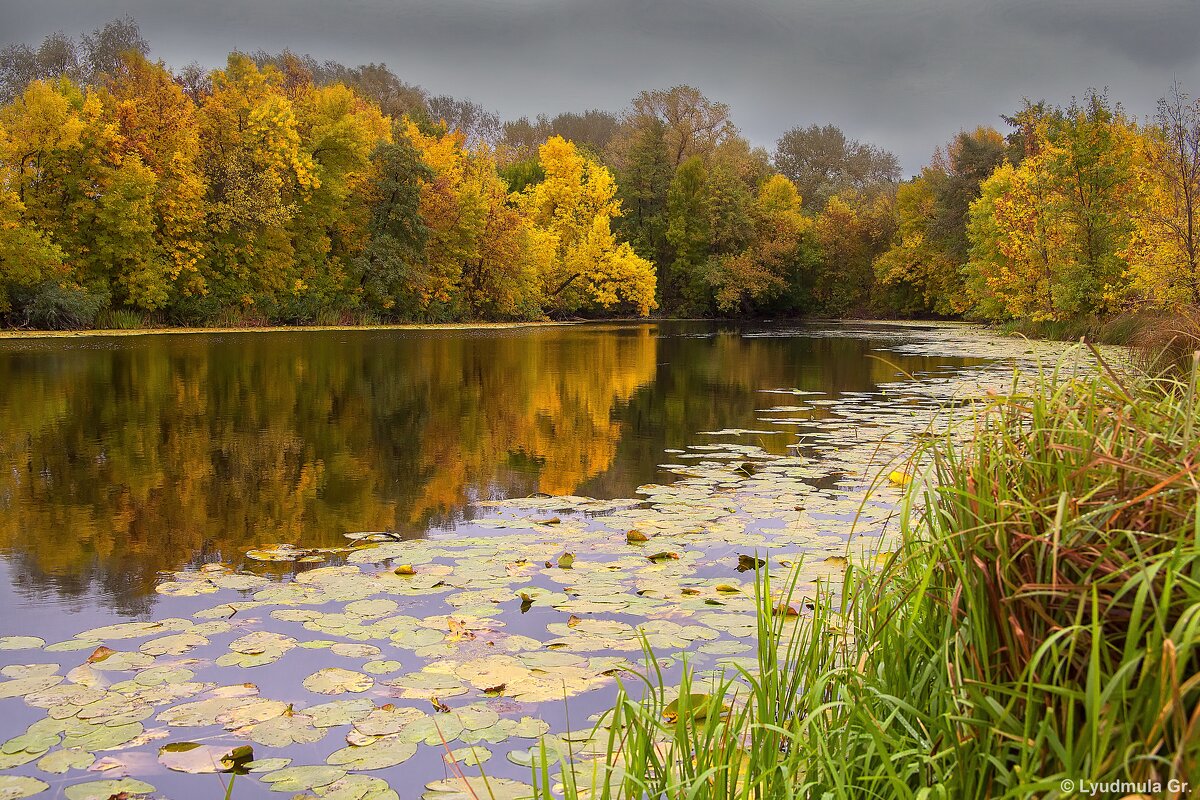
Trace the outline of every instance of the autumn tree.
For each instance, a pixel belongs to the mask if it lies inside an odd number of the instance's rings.
[[[1093,92],[1082,101],[1047,113],[1027,113],[1021,139],[1025,155],[1019,166],[1003,165],[983,184],[981,197],[972,206],[969,232],[972,245],[967,278],[982,315],[1040,320],[1056,320],[1115,310],[1125,301],[1128,291],[1124,253],[1130,242],[1136,148],[1139,135],[1135,125],[1103,96]],[[1026,110],[1036,112],[1039,107],[1027,105]]]
[[[961,263],[956,260],[951,251],[936,234],[939,216],[937,187],[944,184],[944,177],[928,166],[923,174],[897,187],[895,202],[897,234],[890,247],[876,259],[874,266],[877,282],[889,294],[889,306],[904,315],[918,315],[923,313],[952,314],[967,310],[966,298],[961,290]],[[966,227],[964,223],[962,236],[966,239]]]
[[[467,148],[464,135],[457,131],[426,135],[410,122],[406,135],[414,142],[430,175],[421,182],[420,213],[428,238],[420,270],[408,273],[409,313],[430,320],[465,314],[479,318],[504,319],[537,317],[540,313],[543,275],[550,269],[552,245],[545,232],[537,230],[516,204],[510,203],[507,185],[498,174],[492,153],[487,147]]]
[[[621,213],[613,176],[606,167],[581,155],[573,144],[560,137],[552,137],[539,150],[539,157],[547,178],[519,195],[519,207],[546,242],[552,254],[540,278],[544,309],[560,313],[574,313],[595,308],[628,307],[643,316],[656,306],[654,265],[636,254],[627,242],[618,242],[611,228],[612,220]]]
[[[644,91],[633,99],[630,109],[625,113],[621,132],[610,144],[609,155],[619,170],[627,166],[630,150],[639,132],[650,126],[661,124],[668,157],[673,168],[677,168],[690,157],[697,156],[707,160],[724,141],[737,136],[738,132],[731,119],[729,108],[726,104],[709,100],[696,88],[684,84],[664,90]]]
[[[1070,314],[1115,310],[1123,298],[1126,264],[1120,255],[1128,243],[1131,230],[1130,206],[1134,180],[1133,169],[1137,136],[1136,126],[1126,118],[1120,106],[1112,106],[1104,95],[1093,92],[1081,102],[1073,102],[1049,129],[1047,147],[1040,157],[1056,188],[1063,213],[1074,231],[1072,266],[1061,296],[1063,312]]]
[[[849,139],[841,129],[831,124],[815,125],[790,129],[777,142],[774,160],[775,168],[794,183],[810,209],[818,212],[831,195],[842,192],[868,193],[878,186],[894,185],[900,177],[900,165],[893,154],[873,145]]]
[[[1037,321],[1060,319],[1064,313],[1063,291],[1071,268],[1070,247],[1073,231],[1061,209],[1058,191],[1038,155],[1024,160],[1019,168],[1004,163],[982,184],[980,197],[972,205],[968,232],[973,245],[966,271],[974,313],[985,318],[998,319],[1016,318]]]
[[[962,282],[962,270],[969,257],[967,227],[970,205],[979,195],[981,184],[1005,158],[1006,143],[998,132],[989,127],[979,127],[971,131],[962,131],[944,148],[938,148],[931,163],[923,169],[921,175],[899,186],[896,193],[897,238],[876,263],[876,275],[882,287],[889,292],[891,305],[903,314],[960,314],[968,309]]]
[[[16,191],[7,188],[9,175],[0,173],[0,319],[19,327],[31,325],[39,327],[77,327],[88,324],[98,310],[98,305],[76,281],[65,261],[65,253],[25,215],[25,208]],[[0,146],[7,143],[4,129],[0,126]]]
[[[1138,198],[1133,207],[1133,229],[1129,245],[1121,255],[1128,260],[1133,291],[1151,303],[1165,307],[1176,307],[1183,304],[1200,304],[1200,101],[1192,101],[1176,82],[1167,97],[1159,101],[1155,124],[1138,141],[1136,167]]]
[[[758,312],[785,293],[798,279],[805,262],[813,226],[811,220],[801,213],[801,198],[794,184],[783,175],[775,175],[764,182],[751,202],[736,212],[737,217],[745,216],[743,238],[730,239],[728,234],[717,234],[713,242],[729,252],[709,258],[705,279],[711,288],[717,310],[726,314]],[[719,214],[714,216],[716,231],[733,220],[717,221]]]
[[[172,293],[193,294],[204,291],[199,272],[204,250],[205,186],[199,163],[200,151],[199,125],[194,105],[162,64],[153,64],[136,52],[128,50],[111,72],[106,99],[111,105],[110,113],[120,132],[119,148],[125,157],[135,157],[154,175],[151,217],[154,223],[153,247],[163,262]]]
[[[839,194],[831,197],[814,221],[814,235],[820,255],[811,280],[813,309],[827,315],[837,316],[868,311],[873,301],[874,277],[874,262],[890,243],[894,232],[894,214],[892,196],[884,194],[867,199],[855,194]]]
[[[204,275],[208,289],[219,303],[246,309],[257,306],[269,313],[285,295],[303,292],[303,283],[293,271],[293,248],[288,226],[300,203],[319,183],[311,154],[304,151],[293,104],[283,92],[283,74],[270,65],[261,71],[247,55],[233,53],[224,69],[212,72],[212,91],[199,110],[202,144],[201,162],[209,189],[208,224],[211,234]]]
[[[312,165],[313,187],[303,198],[301,209],[289,222],[296,279],[302,283],[304,290],[294,293],[289,316],[301,320],[312,320],[323,311],[347,305],[346,285],[350,263],[365,247],[369,212],[363,200],[372,169],[371,156],[376,147],[391,141],[391,123],[374,104],[364,101],[343,84],[319,87],[303,82],[295,89],[293,102],[302,151]]]

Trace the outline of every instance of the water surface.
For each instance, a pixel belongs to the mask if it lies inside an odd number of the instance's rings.
[[[958,358],[876,353],[890,329],[868,327],[861,335],[829,337],[816,328],[776,337],[769,326],[667,323],[436,331],[323,331],[0,340],[0,556],[9,564],[19,603],[102,603],[127,613],[149,612],[157,572],[240,556],[247,548],[281,542],[312,546],[342,544],[345,531],[391,530],[414,538],[470,520],[473,500],[543,493],[627,498],[641,484],[670,479],[658,467],[666,450],[709,440],[705,431],[762,428],[757,411],[781,399],[759,391],[786,386],[828,394],[869,391],[901,370],[916,373],[977,363]],[[783,429],[754,443],[781,454],[794,439]]]
[[[948,400],[985,383],[1006,382],[1014,350],[970,329],[936,326],[641,323],[468,330],[313,331],[0,340],[0,656],[3,752],[0,767],[61,787],[121,774],[148,781],[173,798],[219,794],[215,777],[168,773],[155,759],[163,741],[196,740],[227,747],[253,740],[256,756],[319,766],[368,740],[348,722],[328,729],[299,725],[317,740],[278,745],[256,725],[278,726],[280,710],[361,697],[429,720],[492,719],[525,726],[507,739],[490,729],[488,775],[528,779],[528,771],[505,760],[541,732],[563,733],[612,703],[617,665],[634,666],[644,631],[674,677],[683,651],[700,667],[752,663],[753,586],[734,570],[741,554],[769,551],[774,565],[808,559],[801,590],[838,576],[847,555],[877,547],[893,524],[900,491],[871,482],[888,458],[906,451]],[[210,719],[180,727],[180,710],[242,683],[253,683],[270,720]],[[406,790],[449,774],[441,748],[428,741],[398,766],[348,770]],[[118,764],[109,772],[47,771],[57,754],[78,745]],[[310,676],[328,666],[357,673],[368,687],[321,694]],[[347,533],[385,531],[394,541],[351,552]],[[292,545],[310,555],[263,562],[247,551],[280,554],[279,545]],[[242,779],[235,797],[270,796],[256,776]],[[99,644],[120,652],[109,660],[84,663]],[[179,695],[140,685],[168,675]],[[152,622],[146,629],[92,629],[131,620]],[[469,728],[451,746],[474,743],[482,733]],[[629,530],[645,531],[646,545],[626,543]],[[392,573],[405,562],[417,566],[413,578]],[[84,684],[100,688],[100,696],[73,696]],[[57,685],[26,692],[18,680]],[[116,744],[104,738],[114,726],[127,731]],[[31,724],[38,737],[12,740]],[[37,636],[40,646],[4,636]]]

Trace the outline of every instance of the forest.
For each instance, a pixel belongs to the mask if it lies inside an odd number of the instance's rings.
[[[0,321],[12,328],[319,325],[647,316],[692,317],[937,317],[1048,324],[1146,310],[1179,311],[1200,304],[1200,106],[1179,85],[1169,86],[1154,118],[1137,121],[1104,92],[1088,90],[1065,106],[1028,100],[994,127],[969,123],[948,142],[931,145],[932,158],[919,174],[904,180],[896,157],[877,145],[855,141],[834,125],[802,124],[782,134],[772,153],[743,138],[727,106],[686,85],[640,92],[620,113],[597,110],[503,121],[483,105],[410,86],[381,63],[351,67],[289,52],[231,53],[221,69],[155,63],[135,21],[125,17],[75,39],[60,33],[0,50]]]

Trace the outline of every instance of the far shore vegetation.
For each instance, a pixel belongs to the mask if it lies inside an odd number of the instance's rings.
[[[1200,108],[1180,85],[1169,86],[1152,120],[1133,120],[1108,94],[1088,89],[1066,106],[1030,101],[1003,118],[1003,131],[970,119],[949,143],[931,143],[932,160],[906,181],[895,156],[877,145],[852,140],[834,125],[802,125],[783,133],[771,154],[742,137],[727,107],[688,85],[642,91],[619,114],[596,110],[504,121],[477,102],[427,92],[376,63],[353,67],[290,53],[233,53],[219,70],[155,63],[135,21],[125,17],[76,39],[62,34],[0,50],[0,323],[9,328],[49,329],[432,323],[659,315],[669,317],[907,317],[985,320],[1041,335],[1123,339],[1196,330],[1200,289]]]

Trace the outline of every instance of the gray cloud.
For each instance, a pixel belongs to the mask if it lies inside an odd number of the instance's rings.
[[[220,63],[229,49],[291,49],[348,63],[386,61],[401,77],[436,92],[469,96],[509,117],[597,107],[619,110],[640,90],[688,82],[732,107],[736,121],[753,142],[770,148],[783,131],[795,125],[829,121],[897,153],[908,171],[915,172],[937,145],[963,127],[995,123],[1027,97],[1063,102],[1091,87],[1106,88],[1134,114],[1147,114],[1175,76],[1200,94],[1200,3],[1195,0],[1147,0],[1135,4],[1110,0],[615,0],[348,0],[208,0],[202,4],[185,0],[0,0],[0,41],[36,41],[54,29],[76,34],[123,14],[135,16],[159,57],[171,63]]]

